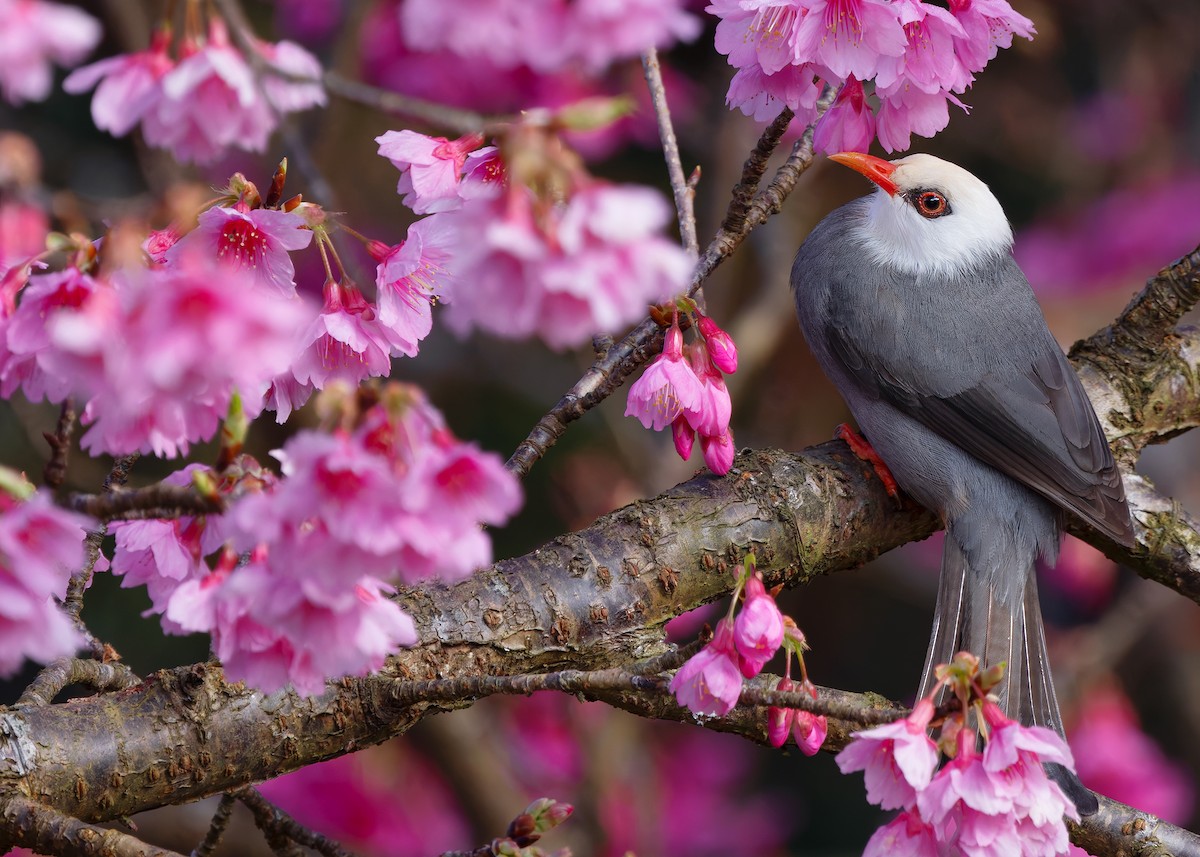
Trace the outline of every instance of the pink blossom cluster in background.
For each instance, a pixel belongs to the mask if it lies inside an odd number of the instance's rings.
[[[95,88],[91,111],[96,127],[122,137],[139,124],[147,144],[168,150],[179,162],[211,163],[233,148],[251,151],[263,151],[282,114],[326,104],[320,62],[307,51],[293,42],[254,42],[264,69],[259,70],[232,44],[224,22],[213,16],[205,32],[183,33],[176,53],[171,52],[172,36],[166,29],[157,31],[147,51],[114,56],[76,70],[63,83],[69,93],[82,93]]]
[[[521,488],[497,456],[452,437],[439,414],[416,389],[393,384],[353,431],[299,431],[277,454],[283,465],[283,478],[277,481],[246,460],[221,475],[233,500],[225,515],[119,525],[113,571],[126,577],[124,585],[146,584],[168,632],[208,632],[228,677],[269,692],[291,684],[301,694],[319,694],[328,678],[376,671],[392,650],[418,641],[411,618],[387,597],[397,582],[412,583],[434,577],[454,581],[491,562],[491,541],[480,524],[502,525],[521,505]],[[186,485],[196,474],[187,468],[168,482]],[[227,544],[211,571],[205,559]]]
[[[13,105],[43,100],[50,94],[53,84],[53,66],[73,67],[96,47],[102,36],[101,24],[90,15],[76,7],[44,0],[0,0],[0,90],[0,96]]]
[[[888,152],[908,149],[912,133],[929,138],[949,124],[948,104],[965,108],[958,98],[1000,49],[1010,47],[1014,35],[1033,38],[1033,22],[1014,11],[1006,0],[950,0],[949,9],[917,0],[713,0],[706,10],[718,17],[715,47],[737,69],[727,95],[728,104],[761,121],[772,119],[786,106],[792,109],[803,126],[817,119],[816,103],[824,84],[842,88],[833,105],[819,121],[815,133],[816,149],[829,153],[846,150],[866,151],[875,137]],[[879,105],[873,109],[863,85],[869,82]]]
[[[360,51],[364,78],[389,89],[442,104],[494,113],[511,113],[532,108],[555,109],[586,98],[617,95],[632,96],[638,109],[631,115],[600,128],[566,132],[569,142],[590,158],[606,157],[631,138],[653,146],[659,140],[640,65],[629,60],[653,44],[666,48],[677,33],[689,39],[700,33],[700,19],[683,11],[684,0],[647,0],[592,3],[509,0],[498,2],[409,3],[404,0],[387,0],[374,5],[363,20]],[[693,83],[666,67],[663,72],[676,122],[692,113],[698,93]],[[423,33],[451,9],[459,13],[452,25],[429,40],[418,39],[407,25],[410,21]],[[521,41],[499,40],[487,25],[498,17],[502,31],[511,33],[514,27],[529,26],[528,37]],[[545,41],[547,28],[560,28],[566,15],[584,22],[562,39]],[[485,48],[465,54],[455,51],[454,46],[483,41]],[[462,17],[461,6],[479,7],[472,13]],[[523,14],[522,9],[539,10],[540,16]],[[551,59],[559,64],[553,69],[546,68]]]
[[[20,667],[26,657],[46,664],[54,659],[72,655],[82,643],[81,635],[54,600],[64,598],[71,575],[82,567],[85,559],[84,538],[91,521],[84,516],[58,508],[48,492],[34,489],[23,477],[6,468],[0,468],[0,677],[12,676]]]
[[[868,800],[884,809],[903,809],[895,819],[877,830],[867,843],[863,857],[885,857],[896,854],[930,857],[951,853],[971,857],[991,857],[1003,854],[1049,857],[1068,854],[1069,842],[1064,817],[1079,821],[1075,806],[1048,776],[1042,765],[1053,763],[1074,771],[1074,760],[1066,742],[1050,729],[1024,726],[1010,719],[978,690],[977,660],[961,652],[949,672],[958,673],[960,702],[973,697],[981,701],[982,734],[987,740],[982,752],[977,749],[978,734],[965,723],[965,704],[943,725],[941,749],[953,757],[939,770],[940,747],[927,735],[936,710],[930,698],[920,699],[909,717],[854,734],[853,740],[835,757],[842,773],[864,771]]]
[[[684,347],[682,330],[677,322],[667,329],[662,353],[649,364],[641,377],[629,387],[625,416],[635,416],[648,429],[661,430],[670,426],[676,450],[682,459],[689,459],[698,434],[706,465],[716,474],[726,474],[732,465],[735,449],[729,425],[732,411],[731,400],[723,373],[734,373],[737,368],[737,351],[731,337],[709,318],[696,310],[698,338]]]
[[[377,138],[380,153],[402,171],[397,190],[416,213],[435,212],[417,225],[421,246],[429,248],[424,264],[407,263],[404,270],[418,270],[418,288],[406,287],[404,301],[420,307],[423,295],[436,294],[448,304],[447,323],[462,334],[474,328],[508,338],[540,337],[555,349],[578,346],[597,334],[610,334],[643,317],[649,304],[668,299],[684,289],[694,261],[680,246],[658,234],[673,215],[663,196],[645,187],[611,185],[588,176],[576,176],[578,186],[562,201],[540,198],[528,187],[511,180],[501,154],[492,147],[480,148],[481,138],[473,136],[452,140],[393,130]],[[392,299],[392,274],[380,267],[381,302]]]

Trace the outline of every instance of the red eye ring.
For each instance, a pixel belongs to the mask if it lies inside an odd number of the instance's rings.
[[[947,212],[947,203],[945,197],[934,191],[923,191],[916,198],[914,202],[916,208],[921,215],[930,218],[941,216]]]

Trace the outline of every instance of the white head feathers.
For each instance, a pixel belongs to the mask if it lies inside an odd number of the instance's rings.
[[[949,274],[968,270],[996,253],[1012,251],[1012,230],[998,201],[985,184],[969,172],[951,163],[926,154],[916,154],[891,162],[879,161],[875,172],[887,171],[883,177],[866,172],[881,188],[866,202],[866,217],[855,233],[862,247],[881,264],[918,274]]]

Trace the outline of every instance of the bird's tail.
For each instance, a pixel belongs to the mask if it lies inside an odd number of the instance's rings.
[[[939,664],[949,663],[957,652],[968,651],[980,657],[984,667],[1006,663],[1005,678],[996,689],[1000,706],[1007,716],[1024,725],[1041,725],[1064,735],[1061,716],[1052,681],[1032,560],[1021,578],[1015,574],[1003,576],[1003,583],[994,575],[972,570],[958,541],[947,532],[931,637],[918,698],[927,697],[937,682],[935,671]],[[1095,796],[1085,788],[1075,775],[1059,765],[1047,765],[1047,771],[1075,804],[1081,815],[1093,814],[1098,808]],[[934,704],[943,701],[940,694]]]

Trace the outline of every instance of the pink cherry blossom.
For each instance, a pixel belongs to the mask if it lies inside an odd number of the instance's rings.
[[[281,113],[298,112],[327,104],[327,96],[321,81],[324,70],[319,60],[304,48],[290,41],[271,42],[256,42],[255,47],[267,64],[269,70],[264,74],[262,84],[264,94],[271,107]]]
[[[322,389],[332,381],[343,381],[355,386],[368,377],[382,377],[390,373],[392,353],[407,353],[409,345],[388,327],[381,324],[376,310],[353,284],[328,281],[324,286],[324,308],[302,336],[303,351],[292,365],[292,373],[299,384]]]
[[[731,81],[726,98],[727,104],[758,121],[764,122],[774,119],[784,107],[790,108],[796,115],[795,124],[808,125],[816,116],[816,106],[821,90],[814,77],[812,65],[789,66],[774,74],[768,75],[755,65],[739,69]]]
[[[727,374],[736,373],[738,362],[738,353],[736,345],[731,336],[707,316],[699,314],[697,327],[704,338],[709,357],[717,369]]]
[[[792,732],[797,745],[803,754],[807,756],[813,756],[820,750],[827,736],[828,728],[827,717],[802,710],[797,710],[793,721]]]
[[[783,617],[774,599],[767,591],[759,576],[752,574],[747,577],[745,588],[745,600],[735,619],[734,628],[734,639],[740,658],[740,668],[746,679],[757,676],[782,645],[784,634]]]
[[[97,291],[108,291],[107,287],[73,266],[60,272],[31,276],[20,294],[20,303],[0,330],[5,335],[0,345],[0,395],[8,399],[19,387],[31,402],[45,398],[56,403],[69,395],[80,376],[76,371],[56,371],[56,357],[51,353],[58,350],[50,331],[60,316],[73,316],[89,305],[102,309],[95,317],[96,321],[106,323],[115,310],[115,301],[107,300],[93,301]]]
[[[706,466],[715,474],[722,475],[728,473],[732,466],[736,451],[731,432],[727,430],[720,435],[714,436],[701,434],[700,439],[702,451]]]
[[[151,231],[143,243],[142,248],[151,262],[163,265],[166,261],[166,254],[182,237],[176,226],[172,225],[163,229]]]
[[[379,145],[378,154],[389,159],[401,172],[396,191],[402,195],[402,201],[416,213],[423,214],[455,208],[460,202],[458,187],[468,155],[482,146],[482,135],[469,134],[452,141],[442,137],[431,137],[407,130],[386,132],[375,139]]]
[[[863,857],[939,857],[943,854],[933,828],[914,811],[906,810],[890,822],[877,830],[868,841],[863,853]]]
[[[82,60],[100,41],[102,34],[101,26],[95,18],[76,7],[39,0],[0,0],[0,78],[0,93],[9,104],[18,105],[26,101],[41,101],[49,95],[53,80],[52,64],[70,67]]]
[[[835,78],[844,79],[852,75],[861,80],[873,78],[882,57],[902,55],[907,43],[895,8],[883,0],[812,0],[794,32],[793,43],[797,61],[817,63],[830,71]]]
[[[4,273],[11,267],[38,255],[46,249],[46,241],[49,225],[46,213],[38,206],[18,200],[2,200],[0,204],[0,274]]]
[[[764,75],[772,75],[801,62],[794,48],[796,32],[807,11],[807,0],[769,0],[751,3],[740,0],[715,0],[705,10],[720,18],[715,31],[715,47],[718,52],[728,56],[730,65],[740,69],[757,67]]]
[[[829,155],[847,151],[867,152],[875,135],[875,117],[868,103],[861,82],[851,76],[843,86],[833,104],[817,123],[814,133],[814,148]]]
[[[1195,807],[1196,785],[1180,760],[1168,757],[1153,739],[1143,731],[1131,702],[1115,684],[1090,689],[1078,707],[1078,718],[1070,735],[1070,745],[1077,763],[1076,770],[1082,782],[1091,789],[1121,802],[1156,815],[1172,823],[1185,823]]]
[[[452,254],[456,235],[438,218],[428,218],[412,224],[404,241],[391,248],[374,241],[368,248],[378,261],[376,282],[380,322],[391,329],[403,346],[400,351],[411,356],[417,354],[418,344],[430,331],[432,326],[431,302],[454,289]]]
[[[149,50],[110,57],[77,69],[64,80],[63,87],[68,93],[79,94],[95,88],[91,109],[92,118],[98,128],[118,137],[128,134],[158,102],[162,95],[162,78],[176,65],[168,53],[170,34],[160,29],[153,37]]]
[[[323,692],[326,680],[345,675],[363,675],[380,668],[387,656],[398,647],[415,645],[418,641],[412,618],[385,596],[390,589],[379,581],[363,576],[339,593],[298,585],[293,579],[279,578],[258,553],[248,565],[184,583],[171,598],[167,617],[189,631],[207,631],[212,635],[214,649],[230,681],[243,681],[267,693],[291,685],[300,695],[311,696]]]
[[[168,264],[180,264],[183,257],[189,255],[218,260],[223,264],[244,272],[263,284],[267,284],[286,296],[295,295],[295,269],[288,252],[308,247],[314,234],[307,227],[304,220],[298,213],[264,208],[251,209],[241,204],[230,207],[215,206],[200,214],[197,227],[164,252],[164,257]]]
[[[702,386],[689,361],[683,359],[683,336],[678,324],[673,324],[667,332],[662,353],[650,363],[640,378],[632,384],[629,390],[625,416],[635,416],[648,429],[661,430],[681,416],[685,408],[697,407],[702,395]],[[692,445],[689,439],[687,447],[689,453]],[[681,457],[688,458],[680,450]]]
[[[615,61],[637,56],[651,47],[666,48],[677,42],[688,42],[698,36],[702,28],[701,21],[684,8],[688,5],[684,0],[607,0],[603,2],[562,4],[569,17],[566,33],[570,40],[571,56],[588,71],[598,74]]]
[[[79,313],[57,315],[47,327],[52,348],[39,354],[39,361],[62,377],[70,378],[88,401],[81,420],[90,427],[80,440],[84,448],[120,455],[139,450],[170,457],[185,452],[190,443],[212,437],[236,393],[241,393],[244,411],[252,418],[257,415],[270,379],[284,370],[296,352],[296,331],[310,315],[297,298],[286,299],[255,284],[243,274],[217,268],[213,262],[188,256],[172,267],[119,271],[110,279],[115,287],[97,291]]]
[[[523,338],[536,333],[555,349],[578,345],[597,333],[612,333],[643,316],[649,303],[662,301],[683,291],[694,262],[682,248],[657,234],[672,215],[662,196],[648,189],[591,182],[563,203],[547,207],[538,203],[527,189],[511,187],[499,197],[467,199],[460,209],[433,215],[449,224],[457,236],[454,272],[460,285],[448,297],[447,322],[462,333],[473,327],[510,338]]]
[[[934,712],[933,703],[925,699],[920,701],[908,717],[898,721],[855,733],[852,741],[837,755],[836,760],[842,773],[864,771],[868,800],[887,810],[913,805],[918,793],[929,785],[937,767],[939,755],[936,746],[926,733]]]
[[[797,746],[805,755],[812,756],[819,751],[827,735],[827,717],[799,709],[768,707],[768,740],[774,747],[782,747],[787,741],[789,734],[794,735]],[[814,700],[818,697],[816,689],[807,679],[803,681],[797,686],[788,676],[783,676],[778,683],[776,689],[782,691],[802,690],[810,694]]]
[[[875,81],[882,95],[889,95],[904,87],[911,86],[931,94],[944,91],[963,92],[972,82],[972,76],[960,61],[955,51],[955,44],[966,38],[966,34],[958,20],[947,10],[919,0],[892,0],[908,41],[903,55],[881,57]]]
[[[796,709],[771,706],[768,709],[768,719],[767,732],[769,743],[776,748],[782,747],[788,740],[795,717]],[[783,691],[791,691],[795,689],[795,683],[786,675],[777,682],[776,690]]]
[[[83,540],[91,521],[84,516],[58,508],[47,492],[39,491],[22,500],[15,499],[6,489],[24,481],[14,473],[6,470],[1,475],[5,486],[0,491],[0,676],[10,676],[18,670],[26,657],[43,663],[73,654],[83,641],[69,619],[54,602],[54,598],[64,598],[71,573],[82,567],[85,559]]]
[[[186,39],[181,47],[180,61],[162,77],[161,96],[144,115],[141,128],[148,144],[170,150],[176,159],[184,162],[211,163],[231,147],[262,152],[277,120],[263,97],[250,65],[231,43],[223,23],[217,18],[212,18],[207,39],[202,45]]]
[[[1031,40],[1036,33],[1033,22],[1016,12],[1006,0],[950,0],[950,10],[961,24],[965,37],[956,42],[955,49],[959,58],[970,73],[980,71],[997,53],[999,48],[1010,48],[1014,34]]]
[[[680,667],[668,686],[675,695],[680,705],[686,707],[696,715],[723,716],[735,707],[742,685],[742,676],[738,666],[738,655],[734,640],[733,624],[727,619],[722,619],[718,624],[712,641]]]
[[[877,116],[877,127],[878,139],[887,152],[900,151],[909,148],[912,133],[931,138],[944,128],[949,122],[948,104],[952,103],[964,110],[969,108],[952,94],[945,92],[929,94],[911,86],[882,100],[881,107]]]

